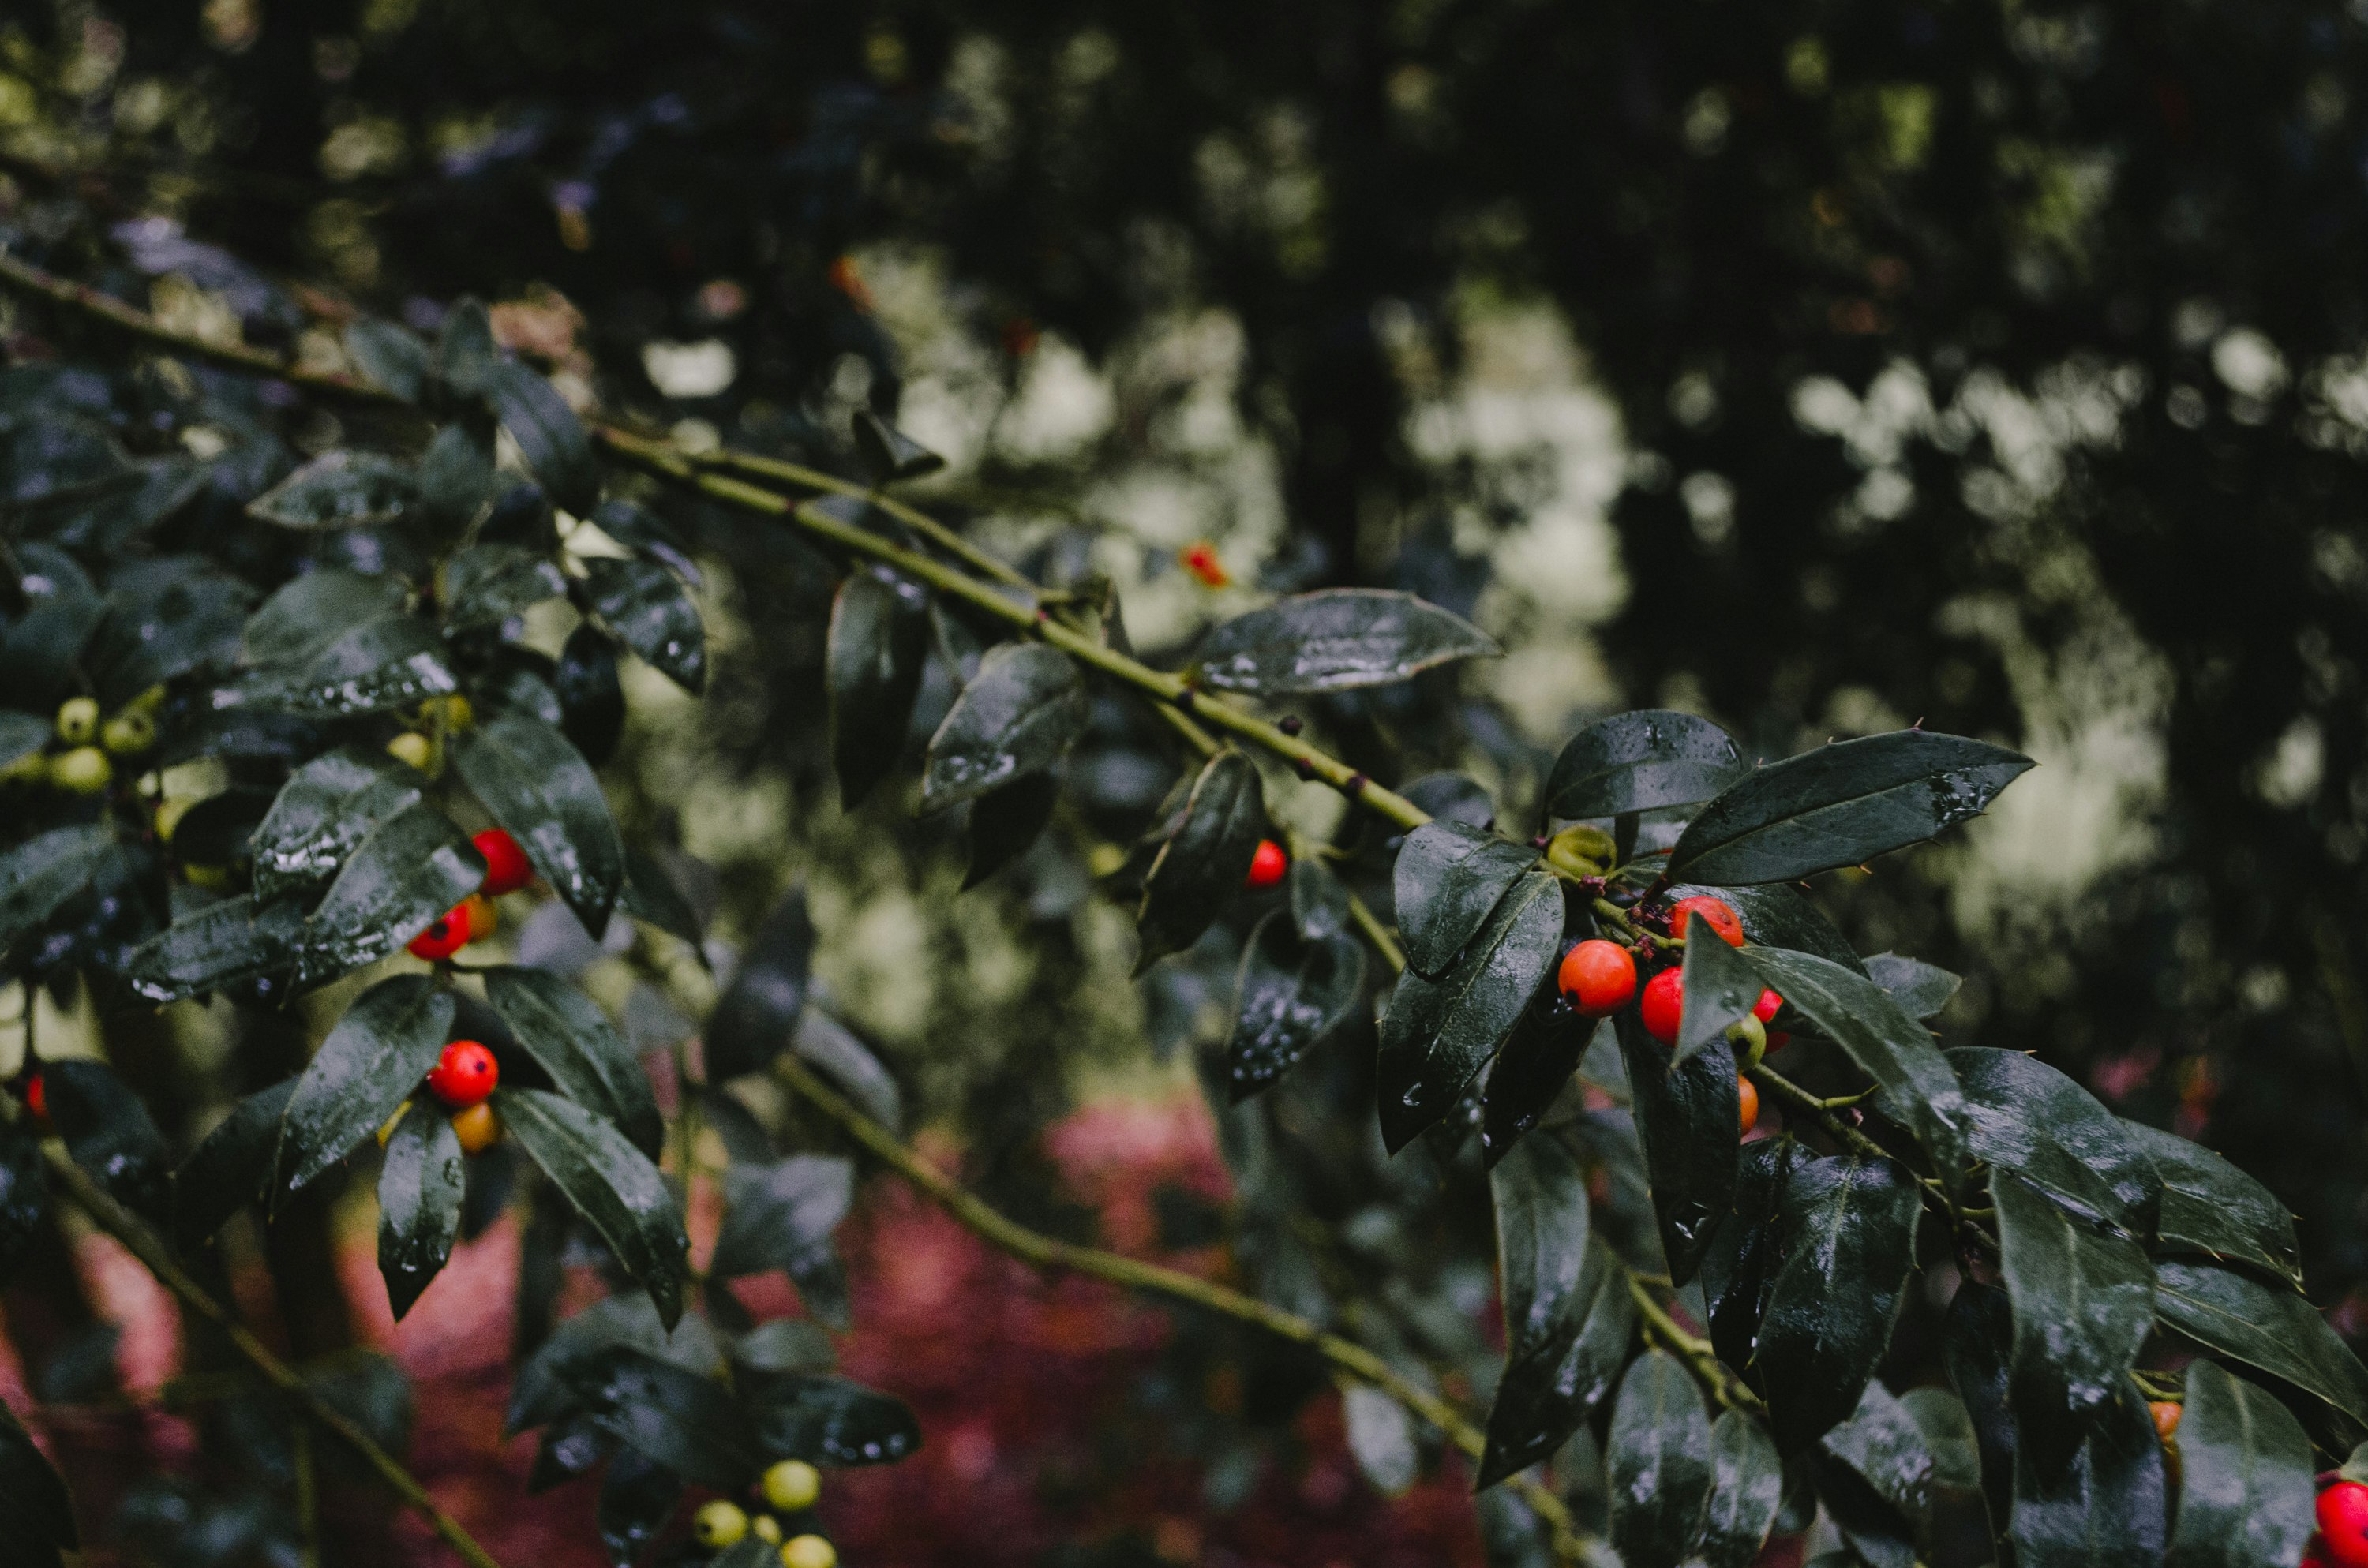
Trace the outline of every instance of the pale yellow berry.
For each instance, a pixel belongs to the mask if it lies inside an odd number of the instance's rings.
[[[695,1539],[702,1545],[712,1548],[727,1547],[735,1543],[746,1534],[749,1527],[748,1517],[739,1506],[726,1500],[717,1499],[702,1506],[694,1517],[692,1528]]]
[[[752,1518],[750,1529],[753,1535],[768,1544],[778,1546],[782,1540],[781,1528],[778,1520],[768,1514],[761,1514]]]
[[[427,736],[417,733],[406,731],[388,742],[385,749],[389,755],[416,769],[427,770],[432,756],[432,746]]]
[[[79,794],[95,794],[106,789],[113,778],[112,766],[106,754],[95,746],[81,745],[51,757],[49,767],[50,781],[57,788]]]
[[[188,797],[174,797],[163,800],[156,807],[154,820],[155,831],[160,841],[169,843],[182,820],[198,802],[198,799]]]
[[[155,744],[156,734],[154,720],[146,712],[126,710],[108,718],[101,730],[101,743],[107,751],[117,756],[134,756],[148,750]]]
[[[66,700],[58,710],[54,720],[57,735],[70,745],[82,746],[92,740],[97,733],[99,721],[99,706],[94,699],[78,697]]]
[[[791,1539],[780,1547],[780,1559],[785,1568],[836,1568],[837,1557],[835,1548],[827,1540],[817,1535],[806,1534]]]
[[[789,1459],[774,1463],[762,1474],[761,1488],[767,1500],[772,1507],[792,1512],[811,1507],[819,1494],[821,1477],[814,1466],[802,1460]]]

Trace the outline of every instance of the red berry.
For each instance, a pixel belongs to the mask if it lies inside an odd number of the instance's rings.
[[[36,1119],[46,1119],[47,1116],[45,1085],[43,1076],[36,1073],[28,1081],[26,1086],[24,1099],[28,1110]]]
[[[496,1086],[499,1075],[497,1061],[487,1047],[474,1040],[461,1040],[447,1043],[436,1066],[427,1073],[425,1085],[446,1107],[460,1110],[484,1102]]]
[[[2368,1568],[2368,1485],[2351,1481],[2340,1481],[2318,1494],[2316,1513],[2326,1555],[2340,1568]]]
[[[457,906],[408,943],[408,950],[415,956],[426,960],[434,961],[449,958],[459,951],[471,938],[471,927],[466,904]]]
[[[1636,995],[1637,977],[1634,957],[1626,948],[1607,939],[1593,938],[1577,943],[1564,957],[1557,974],[1560,991],[1581,1015],[1594,1018],[1607,1016],[1626,1006]]]
[[[1764,1024],[1770,1022],[1782,1005],[1782,997],[1772,990],[1764,988],[1753,1009],[1754,1015]]]
[[[1281,846],[1269,839],[1261,839],[1257,846],[1250,867],[1245,881],[1245,886],[1253,890],[1270,888],[1282,881],[1288,869],[1288,857]]]
[[[1645,983],[1639,1006],[1641,1020],[1648,1034],[1666,1044],[1674,1044],[1678,1036],[1682,1009],[1683,983],[1681,969],[1671,967],[1657,972]]]
[[[487,870],[480,891],[489,896],[498,896],[527,887],[534,873],[524,853],[513,836],[505,830],[495,828],[474,835],[473,845],[487,864]]]
[[[1691,915],[1699,914],[1709,926],[1730,945],[1739,947],[1744,945],[1745,937],[1738,917],[1731,906],[1722,900],[1704,895],[1691,897],[1679,901],[1672,908],[1671,930],[1673,936],[1683,939],[1687,935]]]

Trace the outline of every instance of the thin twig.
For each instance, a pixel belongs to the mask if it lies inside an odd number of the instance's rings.
[[[1343,1372],[1381,1390],[1438,1428],[1452,1444],[1476,1461],[1486,1452],[1486,1437],[1447,1400],[1406,1380],[1372,1350],[1325,1330],[1315,1322],[1198,1277],[1102,1250],[1076,1245],[1018,1224],[939,1171],[842,1096],[797,1057],[786,1053],[775,1060],[775,1075],[962,1225],[988,1244],[1039,1268],[1082,1274],[1137,1290],[1180,1300],[1258,1327],[1314,1350]],[[1524,1474],[1509,1482],[1553,1531],[1558,1552],[1570,1561],[1588,1561],[1596,1555],[1596,1544],[1576,1533],[1570,1514],[1558,1494]]]
[[[1645,1322],[1647,1334],[1690,1364],[1694,1375],[1727,1407],[1764,1415],[1766,1407],[1759,1396],[1719,1359],[1710,1342],[1683,1329],[1659,1302],[1642,1274],[1629,1272],[1630,1292]]]

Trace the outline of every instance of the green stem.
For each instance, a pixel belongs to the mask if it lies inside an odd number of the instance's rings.
[[[1688,1363],[1697,1379],[1725,1406],[1764,1415],[1765,1403],[1720,1360],[1710,1342],[1685,1330],[1664,1308],[1646,1283],[1646,1277],[1632,1270],[1628,1272],[1629,1291],[1646,1324],[1646,1334]]]

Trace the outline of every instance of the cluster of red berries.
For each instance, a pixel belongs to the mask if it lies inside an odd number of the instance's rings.
[[[456,1040],[446,1043],[435,1066],[425,1075],[424,1085],[434,1098],[452,1113],[450,1119],[464,1153],[477,1154],[498,1141],[503,1129],[488,1100],[499,1082],[499,1063],[488,1046],[472,1040]],[[398,1110],[381,1130],[378,1142],[383,1146],[408,1107]]]
[[[1579,941],[1565,956],[1556,977],[1560,990],[1574,1009],[1585,1017],[1603,1018],[1635,1003],[1645,1030],[1665,1045],[1677,1041],[1684,1006],[1682,970],[1675,964],[1664,967],[1643,983],[1641,998],[1635,952],[1631,948],[1601,937]],[[1683,939],[1693,917],[1731,946],[1742,947],[1745,939],[1739,918],[1730,905],[1716,898],[1698,896],[1679,901],[1670,913],[1671,936]],[[1759,1053],[1784,1043],[1784,1035],[1770,1035],[1765,1028],[1782,1004],[1774,991],[1764,989],[1750,1016],[1729,1029],[1729,1037],[1755,1061]],[[1746,1076],[1738,1082],[1741,1131],[1748,1134],[1756,1123],[1759,1107],[1757,1086]]]
[[[409,942],[408,950],[415,956],[431,962],[450,958],[466,945],[492,934],[498,922],[492,898],[525,888],[532,879],[532,870],[520,846],[508,832],[495,827],[475,835],[472,843],[488,866],[480,889]]]
[[[2317,1494],[2316,1516],[2317,1534],[2314,1536],[2300,1568],[2368,1568],[2368,1483],[2340,1479]]]

